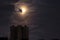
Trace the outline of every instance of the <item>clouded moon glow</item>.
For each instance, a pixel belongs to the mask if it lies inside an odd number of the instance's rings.
[[[30,24],[27,22],[31,22],[29,21],[34,14],[35,12],[35,6],[32,4],[24,2],[20,2],[20,1],[14,4],[14,10],[12,15],[11,18],[12,22],[11,20],[11,24],[17,25],[18,24]]]
[[[17,3],[15,7],[15,9],[17,13],[17,14],[25,16],[23,15],[25,15],[29,12],[29,8],[27,4],[23,3]]]
[[[27,6],[24,5],[19,8],[22,10],[22,14],[21,12],[22,15],[26,14],[26,13],[28,10]]]

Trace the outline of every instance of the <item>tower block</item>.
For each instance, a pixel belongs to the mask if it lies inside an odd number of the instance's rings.
[[[23,32],[22,39],[23,40],[28,40],[29,38],[28,39],[29,35],[29,29],[26,25],[23,27],[22,34]]]
[[[10,29],[10,40],[29,40],[29,28],[25,25],[26,26],[19,25],[17,26],[11,26]]]

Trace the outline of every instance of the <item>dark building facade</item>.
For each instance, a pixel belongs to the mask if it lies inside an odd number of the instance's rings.
[[[23,40],[28,40],[29,38],[28,39],[29,35],[29,29],[26,25],[23,27],[22,34],[23,32],[22,39]]]
[[[17,40],[17,27],[15,27],[14,25],[10,27],[10,40]]]
[[[17,26],[11,26],[10,29],[10,40],[29,40],[29,29],[26,25],[24,26],[19,25]]]

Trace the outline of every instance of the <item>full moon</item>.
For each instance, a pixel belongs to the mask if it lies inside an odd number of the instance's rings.
[[[26,6],[24,5],[22,6],[20,6],[20,12],[23,12],[20,14],[26,14],[27,10],[28,11]]]
[[[28,5],[24,3],[17,3],[15,6],[15,10],[17,14],[24,15],[26,15],[29,11]]]
[[[35,7],[28,3],[22,2],[18,2],[16,3],[15,4],[15,12],[18,16],[25,17],[29,15],[33,12],[35,11]]]

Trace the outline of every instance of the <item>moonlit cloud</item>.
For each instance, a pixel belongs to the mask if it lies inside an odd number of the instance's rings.
[[[26,3],[18,3],[15,5],[15,10],[16,10],[16,12],[19,15],[20,14],[21,15],[27,14],[30,11],[28,5]],[[21,10],[20,12],[19,10]],[[21,12],[21,11],[23,11]],[[17,11],[18,10],[18,11]]]
[[[35,7],[33,6],[32,5],[32,4],[24,2],[18,2],[14,4],[15,6],[15,11],[13,11],[13,13],[11,17],[11,20],[12,24],[29,24],[27,23],[29,19],[30,21],[29,17],[30,19],[32,15],[33,17],[33,12],[35,11]]]

